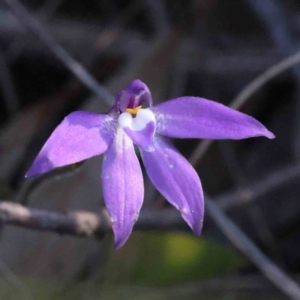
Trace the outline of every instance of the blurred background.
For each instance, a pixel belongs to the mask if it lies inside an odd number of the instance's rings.
[[[299,51],[300,17],[300,3],[295,0],[127,0],[96,0],[82,1],[60,0],[1,0],[0,5],[0,199],[32,207],[59,212],[74,210],[99,211],[103,206],[100,178],[101,157],[96,157],[82,163],[66,167],[36,178],[24,179],[24,175],[36,155],[53,130],[68,113],[77,109],[104,113],[110,108],[105,99],[94,95],[35,33],[28,29],[32,21],[17,4],[21,3],[40,24],[35,28],[44,28],[66,51],[92,74],[113,96],[138,77],[150,87],[155,103],[183,95],[200,96],[229,105],[255,117],[277,136],[276,140],[261,138],[238,141],[225,141],[199,146],[197,140],[174,140],[174,144],[187,158],[193,155],[193,164],[200,177],[205,191],[248,237],[252,239],[257,247],[297,281],[300,273],[300,166],[300,101],[299,88],[300,78],[299,57],[287,65],[278,63]],[[102,239],[73,237],[9,226],[0,226],[0,299],[226,299],[289,299],[263,276],[249,259],[234,246],[207,212],[202,237],[195,237],[184,225],[169,231],[135,230],[126,245],[118,251],[113,250],[113,236],[110,232]],[[142,213],[149,209],[170,211],[171,207],[159,195],[145,175],[146,194]]]

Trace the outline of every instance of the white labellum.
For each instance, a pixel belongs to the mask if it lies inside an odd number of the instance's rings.
[[[153,122],[155,122],[155,117],[152,111],[148,109],[140,109],[137,113],[136,117],[134,119],[132,116],[129,112],[125,112],[120,115],[118,119],[118,121],[119,125],[123,128],[127,127],[131,129],[133,131],[138,131],[142,130],[146,127],[148,123]]]

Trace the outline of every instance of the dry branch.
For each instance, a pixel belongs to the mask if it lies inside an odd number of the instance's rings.
[[[90,236],[101,237],[107,232],[111,230],[112,225],[108,214],[106,210],[102,209],[99,213],[95,213],[86,211],[73,211],[66,213],[61,213],[34,208],[27,207],[14,203],[6,201],[2,201],[0,204],[0,221],[2,224],[13,225],[38,230],[54,232],[60,234],[67,234],[77,236]],[[161,211],[153,210],[146,210],[142,212],[136,225],[134,228],[144,230],[186,230],[188,228],[181,218],[178,212],[172,209],[166,209]]]

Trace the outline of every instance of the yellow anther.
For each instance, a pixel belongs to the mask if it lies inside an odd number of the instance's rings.
[[[136,115],[138,111],[143,107],[141,106],[139,106],[133,109],[129,108],[126,109],[126,113],[127,112],[133,115]]]

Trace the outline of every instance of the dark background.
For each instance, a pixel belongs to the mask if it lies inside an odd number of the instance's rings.
[[[200,176],[204,189],[268,257],[297,280],[300,269],[300,171],[298,163],[300,156],[300,98],[299,94],[300,70],[296,60],[290,67],[272,70],[279,73],[257,89],[252,89],[247,96],[241,98],[241,92],[264,72],[299,50],[300,6],[297,0],[174,0],[138,0],[134,1],[106,0],[73,1],[65,0],[27,0],[21,2],[40,23],[43,28],[97,79],[99,83],[114,95],[136,78],[143,80],[149,87],[156,103],[184,95],[200,96],[229,105],[255,117],[277,136],[274,141],[261,138],[238,141],[215,142],[193,163]],[[202,237],[196,238],[188,231],[135,231],[122,249],[115,253],[111,233],[101,240],[72,237],[12,227],[2,227],[0,238],[0,299],[170,299],[288,299],[270,284],[251,262],[231,244],[207,213]],[[72,74],[66,65],[28,27],[28,20],[12,10],[9,0],[5,0],[0,5],[0,198],[30,206],[62,212],[76,209],[98,211],[103,205],[100,181],[101,158],[97,157],[80,164],[70,166],[40,177],[25,180],[24,175],[42,145],[67,113],[79,109],[105,113],[109,108],[105,100],[96,96]],[[165,209],[169,207],[146,179],[146,194],[144,208]],[[174,140],[174,144],[188,158],[199,144],[197,140]]]

